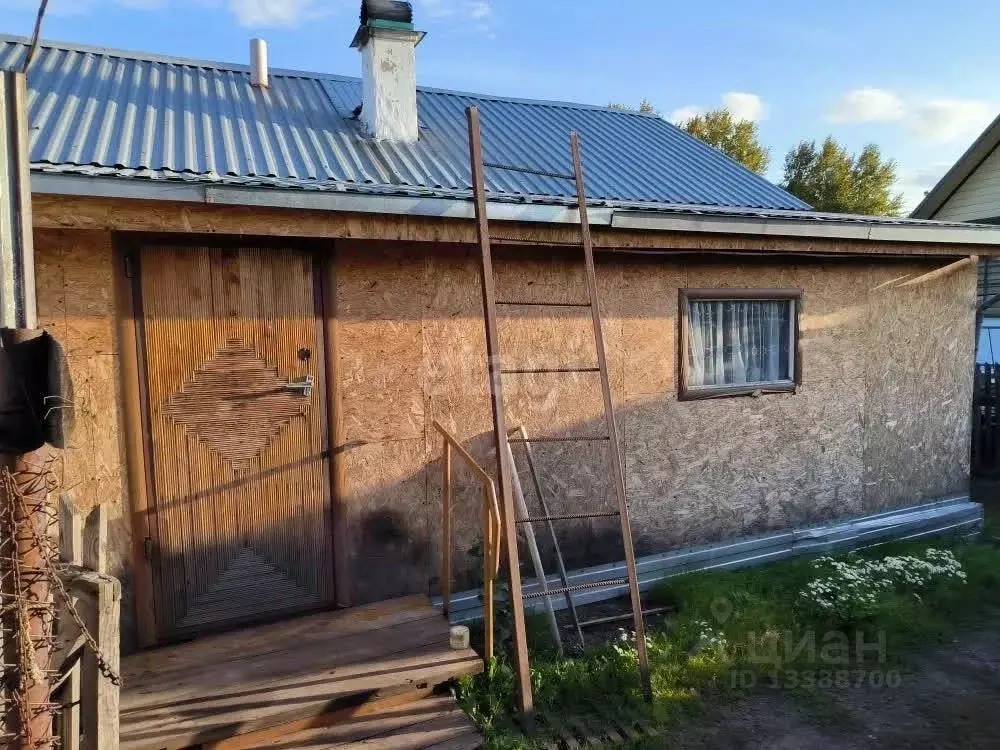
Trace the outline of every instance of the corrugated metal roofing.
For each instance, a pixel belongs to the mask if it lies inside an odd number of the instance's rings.
[[[779,209],[808,209],[807,205],[661,118],[586,105],[513,99],[419,88],[420,139],[415,145],[374,141],[364,137],[361,123],[351,115],[362,99],[358,78],[273,69],[268,90],[251,87],[248,67],[43,42],[29,72],[32,167],[36,170],[338,190],[441,192],[452,197],[471,188],[464,108],[473,103],[481,109],[485,160],[571,173],[567,134],[574,129],[581,134],[589,198],[599,200]],[[488,169],[488,188],[491,192],[533,200],[572,199],[573,184],[558,179]],[[0,68],[19,68],[26,50],[25,39],[0,36]]]

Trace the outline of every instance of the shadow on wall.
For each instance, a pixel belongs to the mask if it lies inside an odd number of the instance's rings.
[[[606,342],[637,550],[646,553],[870,512],[966,491],[975,269],[925,280],[924,275],[950,261],[844,260],[798,256],[780,264],[768,259],[713,260],[686,255],[683,262],[656,260],[604,261],[598,267]],[[418,246],[393,247],[361,242],[340,244],[338,295],[343,316],[341,366],[344,388],[350,513],[357,598],[365,600],[422,589],[436,573],[440,523],[440,439],[430,423],[436,418],[461,439],[488,471],[494,472],[477,261],[467,247],[429,254]],[[675,393],[678,288],[800,287],[804,292],[801,320],[803,382],[797,393],[684,402]],[[505,377],[507,425],[524,425],[531,435],[571,436],[603,434],[600,386],[594,374],[531,375]],[[595,356],[585,309],[506,308],[499,332],[505,367],[593,365]],[[544,490],[553,514],[615,507],[605,446],[598,443],[547,443],[534,448]],[[584,299],[583,268],[566,262],[566,252],[504,248],[497,263],[497,298],[562,302]],[[456,585],[476,584],[482,522],[480,485],[455,461]],[[614,520],[558,522],[562,549],[570,567],[622,559]],[[531,511],[539,509],[522,456],[517,456]],[[546,535],[538,531],[547,570],[553,563]],[[423,571],[408,565],[419,558],[428,565]]]
[[[755,260],[666,262],[601,263],[599,270],[605,333],[637,552],[641,554],[875,511],[966,490],[968,476],[968,422],[975,271],[904,286],[944,262],[851,262],[797,258],[794,265]],[[466,247],[445,254],[351,242],[341,248],[337,295],[341,319],[339,369],[343,389],[348,491],[344,499],[354,602],[360,603],[429,590],[438,578],[441,501],[441,438],[431,424],[436,418],[457,436],[488,472],[495,475],[477,265]],[[241,597],[277,613],[315,598],[328,558],[317,546],[327,524],[304,500],[295,516],[263,527],[253,520],[276,515],[248,505],[235,518],[212,515],[211,496],[189,496],[163,501],[192,518],[214,518],[213,543],[175,540],[159,551],[158,580],[181,618],[197,605],[207,618],[226,596]],[[678,288],[802,287],[803,384],[795,394],[679,402],[675,384],[677,292]],[[591,436],[604,434],[599,381],[593,373],[534,374],[505,378],[507,424],[523,425],[532,436]],[[517,309],[500,327],[501,347],[507,366],[583,365],[595,362],[590,321],[580,310]],[[615,508],[606,443],[538,443],[533,450],[549,510],[556,514]],[[498,277],[498,296],[521,290],[516,299],[567,301],[581,298],[583,270],[568,265],[562,254],[539,261],[535,251],[512,251]],[[456,459],[454,466],[455,585],[462,588],[481,582],[482,493],[477,480]],[[617,519],[558,521],[561,552],[570,568],[622,559]],[[514,449],[530,512],[541,513],[522,452]],[[551,543],[541,527],[537,533],[547,571],[555,568]]]

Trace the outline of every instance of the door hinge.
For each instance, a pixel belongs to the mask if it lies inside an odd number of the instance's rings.
[[[132,254],[126,254],[124,257],[125,274],[127,278],[131,279],[135,277],[134,272],[134,260]]]
[[[153,555],[153,541],[152,537],[147,536],[144,540],[143,546],[144,556],[148,561],[152,561]]]

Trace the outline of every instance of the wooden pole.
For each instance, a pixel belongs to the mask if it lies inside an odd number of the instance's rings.
[[[49,667],[53,624],[53,604],[47,569],[47,549],[40,543],[49,540],[48,489],[46,483],[46,464],[50,449],[44,447],[36,451],[16,457],[12,474],[19,498],[6,497],[8,502],[14,502],[14,535],[15,554],[20,572],[19,597],[27,604],[27,634],[18,626],[18,638],[27,637],[21,648],[23,654],[18,699],[25,706],[19,728],[20,746],[24,750],[53,747],[54,740]]]
[[[34,266],[27,113],[27,88],[24,73],[0,70],[0,272],[0,321],[4,327],[34,329],[37,325],[36,298]]]
[[[495,654],[494,633],[495,627],[494,584],[496,547],[499,543],[498,530],[491,519],[492,499],[489,486],[484,484],[483,490],[484,498],[484,558],[483,573],[484,577],[483,588],[484,638],[484,658],[488,666],[493,659]]]
[[[592,240],[589,225],[582,162],[578,135],[574,131],[570,136],[571,148],[579,209],[580,227],[586,264],[587,280],[593,324],[597,357],[600,371],[605,420],[609,438],[609,451],[612,469],[612,478],[618,502],[631,601],[636,642],[637,658],[645,693],[650,699],[651,689],[648,656],[631,529],[624,480],[624,468],[610,387],[603,335]]]
[[[452,554],[451,543],[451,479],[452,449],[449,441],[443,440],[442,469],[442,540],[440,582],[443,604],[443,612],[446,617],[450,616],[451,590]],[[487,541],[484,537],[484,554],[488,559],[487,548]]]
[[[27,633],[22,623],[7,632],[28,640],[30,668],[21,673],[18,699],[26,708],[18,727],[20,746],[24,748],[52,748],[53,742],[49,670],[53,614],[52,598],[46,570],[48,550],[40,548],[38,540],[47,541],[49,532],[48,491],[45,480],[48,449],[44,448],[22,456],[8,456],[1,464],[12,472],[14,485],[24,502],[8,496],[5,501],[13,504],[13,537],[16,568],[20,570],[21,584],[15,595],[26,597],[28,609]],[[23,72],[3,71],[0,75],[0,324],[17,331],[12,341],[28,340],[38,335],[32,228],[32,213],[29,162],[27,83]]]
[[[559,627],[551,597],[548,593],[549,589],[546,572],[543,564],[532,522],[522,523],[526,544],[540,589],[545,593],[544,602],[549,621],[552,638],[559,654],[563,654],[563,646]],[[517,521],[525,522],[530,516],[511,447],[507,442],[506,449],[511,466],[515,469],[512,473],[512,487],[516,503]]]
[[[325,380],[327,391],[326,403],[330,452],[329,467],[330,477],[331,517],[336,605],[344,609],[352,605],[352,578],[350,563],[348,530],[349,516],[347,505],[348,497],[346,463],[346,430],[343,415],[342,379],[339,366],[340,336],[337,285],[337,255],[334,247],[333,252],[324,253],[322,257],[322,275],[325,352]]]
[[[475,213],[481,252],[481,273],[488,366],[488,374],[494,430],[494,446],[498,468],[502,531],[501,537],[507,540],[507,570],[509,586],[509,597],[513,626],[515,672],[519,689],[519,699],[522,719],[526,729],[533,728],[533,701],[518,553],[510,461],[506,450],[507,436],[501,376],[499,341],[495,310],[495,289],[485,194],[485,182],[478,108],[472,106],[467,109]]]

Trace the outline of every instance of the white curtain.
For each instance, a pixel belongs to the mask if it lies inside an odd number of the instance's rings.
[[[732,385],[774,382],[791,379],[791,318],[793,302],[789,300],[697,300],[689,302],[688,319],[689,339],[688,344],[689,386]]]

